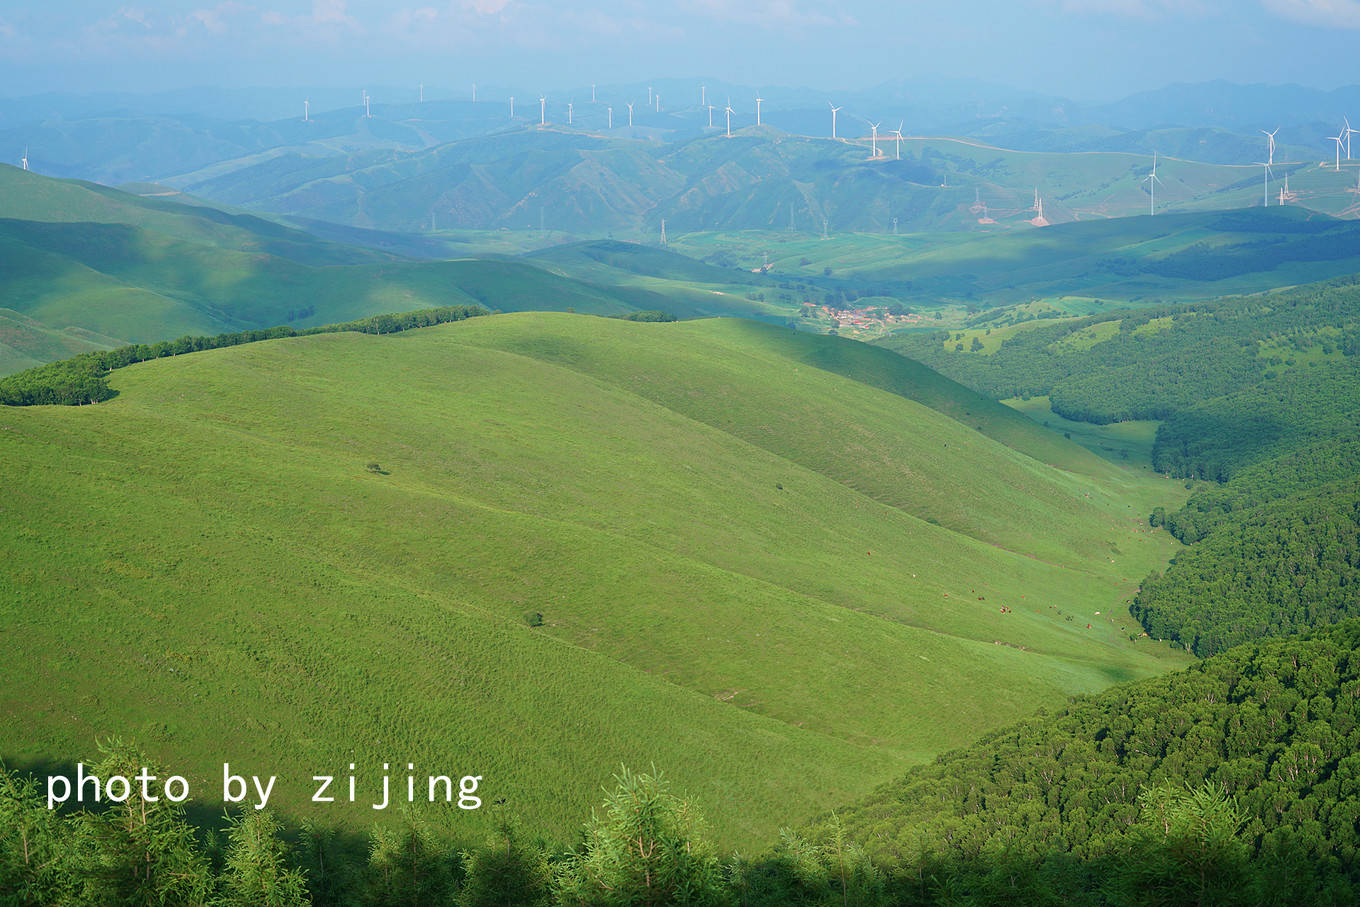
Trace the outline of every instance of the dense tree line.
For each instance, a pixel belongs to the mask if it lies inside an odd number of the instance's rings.
[[[1285,497],[1360,475],[1360,435],[1338,437],[1306,445],[1290,452],[1243,468],[1226,483],[1200,486],[1192,495],[1184,507],[1162,517],[1167,529],[1178,539],[1187,544],[1199,542],[1231,514],[1257,507]]]
[[[1175,475],[1221,479],[1250,464],[1350,429],[1360,417],[1360,279],[1360,275],[1266,295],[1106,313],[1023,330],[1007,338],[994,353],[953,352],[946,332],[907,333],[888,341],[894,348],[983,393],[998,399],[1049,395],[1055,413],[1071,419],[1100,423],[1138,419],[1162,419],[1154,453],[1157,468]]]
[[[572,847],[529,835],[504,815],[490,839],[469,844],[448,838],[426,814],[411,813],[361,839],[310,825],[286,831],[267,812],[230,816],[222,834],[195,827],[173,803],[141,801],[135,785],[127,802],[103,810],[49,811],[35,780],[0,771],[0,904],[365,905],[743,905],[1092,904],[1349,904],[1360,896],[1360,619],[1311,635],[1242,646],[1178,673],[1123,685],[1013,726],[910,772],[863,801],[797,832],[786,830],[766,851],[753,857],[718,852],[693,804],[673,794],[659,775],[624,772]],[[104,747],[96,775],[133,774],[146,760],[134,748],[115,742]]]
[[[876,861],[926,894],[948,890],[954,899],[1003,902],[1008,889],[1016,902],[1330,904],[1356,903],[1360,893],[1360,620],[1311,635],[1244,645],[1175,674],[1128,684],[1076,701],[1058,713],[1026,720],[914,771],[820,826],[821,840],[841,828]],[[1200,902],[1196,888],[1202,874],[1214,881],[1210,895]]]
[[[663,323],[674,322],[678,319],[671,313],[661,310],[642,310],[611,316],[624,320],[640,322]]]
[[[87,405],[111,398],[115,393],[105,380],[112,370],[149,360],[273,339],[347,331],[375,334],[385,334],[460,320],[489,313],[479,306],[446,306],[398,314],[382,314],[347,322],[297,330],[286,326],[221,334],[213,336],[192,336],[149,344],[133,344],[111,350],[90,352],[0,378],[0,405]]]
[[[1360,615],[1360,478],[1350,478],[1228,515],[1199,543],[1180,554],[1165,575],[1154,574],[1143,582],[1131,610],[1151,635],[1180,642],[1197,655],[1208,656],[1249,640],[1294,633]]]

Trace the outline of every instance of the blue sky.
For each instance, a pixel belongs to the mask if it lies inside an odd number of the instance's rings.
[[[18,96],[47,90],[150,89],[198,84],[231,86],[400,84],[424,81],[431,94],[450,94],[473,81],[516,87],[634,81],[667,76],[707,76],[748,84],[859,88],[892,79],[938,76],[977,79],[1086,100],[1107,99],[1180,81],[1294,82],[1323,89],[1353,83],[1360,28],[1360,0],[900,0],[878,3],[855,0],[706,0],[563,2],[539,0],[394,0],[233,0],[189,2],[85,0],[0,0],[0,94]]]

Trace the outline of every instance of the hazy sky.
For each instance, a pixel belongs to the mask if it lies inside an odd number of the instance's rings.
[[[450,93],[473,82],[532,88],[677,76],[705,76],[750,84],[862,88],[885,80],[928,76],[969,77],[1083,99],[1110,98],[1179,81],[1295,82],[1324,89],[1354,83],[1360,36],[1360,0],[896,0],[892,2],[809,0],[600,0],[588,4],[528,0],[456,0],[452,2],[349,0],[271,0],[177,3],[160,0],[0,0],[0,92],[13,97],[47,90],[150,89],[199,84],[232,86],[402,84],[424,81],[431,93]]]

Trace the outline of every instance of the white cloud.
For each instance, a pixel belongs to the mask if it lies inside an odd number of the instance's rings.
[[[146,10],[134,7],[121,7],[112,19],[129,21],[140,25],[144,28],[151,29]]]
[[[853,16],[838,12],[825,12],[796,5],[792,0],[757,0],[753,2],[732,2],[728,0],[691,0],[690,5],[695,11],[721,21],[786,29],[844,26],[853,26],[859,24]]]
[[[188,20],[196,23],[207,31],[216,34],[224,34],[227,30],[227,19],[232,16],[251,12],[254,8],[245,6],[232,0],[227,0],[210,9],[204,8],[195,10],[188,14]]]
[[[347,0],[313,0],[312,13],[310,20],[313,24],[322,25],[333,24],[357,29],[358,23],[348,12],[348,5]]]
[[[1360,3],[1355,0],[1262,0],[1263,6],[1269,11],[1283,18],[1309,25],[1334,28],[1360,29]]]
[[[1212,13],[1219,4],[1211,0],[1044,0],[1044,6],[1057,7],[1062,13],[1104,15],[1132,19],[1153,20],[1169,18],[1200,18]]]
[[[460,6],[469,11],[484,16],[490,16],[500,14],[509,4],[510,0],[463,0]]]

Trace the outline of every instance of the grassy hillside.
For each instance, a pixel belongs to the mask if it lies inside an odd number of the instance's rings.
[[[548,830],[567,834],[620,763],[665,766],[737,845],[766,839],[777,825],[855,796],[904,767],[1036,708],[1177,664],[1167,650],[1134,636],[1125,603],[1140,577],[1170,554],[1170,539],[1145,531],[1140,515],[1176,492],[1004,420],[921,375],[855,360],[834,342],[731,321],[646,324],[563,315],[524,313],[386,336],[338,334],[273,341],[150,362],[113,372],[118,398],[95,406],[10,409],[0,413],[5,470],[25,477],[5,506],[18,517],[0,524],[2,624],[24,654],[6,663],[0,706],[10,764],[76,758],[95,734],[122,733],[204,783],[225,759],[280,775],[279,808],[301,812],[307,776],[356,761],[371,783],[377,761],[485,775],[485,791]],[[1048,449],[1075,472],[1055,469],[1015,449]],[[937,409],[908,398],[916,386]]]
[[[357,246],[344,245],[249,215],[239,215],[202,204],[139,196],[102,187],[0,167],[0,292],[10,313],[0,334],[0,375],[90,349],[291,324],[306,327],[388,312],[480,302],[498,310],[567,309],[592,313],[619,313],[663,307],[680,316],[731,314],[777,317],[779,308],[754,299],[755,275],[727,273],[675,255],[631,245],[601,263],[581,256],[577,268],[545,258],[544,268],[524,260],[413,260]],[[664,256],[670,273],[641,273],[629,261]],[[690,282],[694,270],[711,272],[714,284],[697,286]]]

